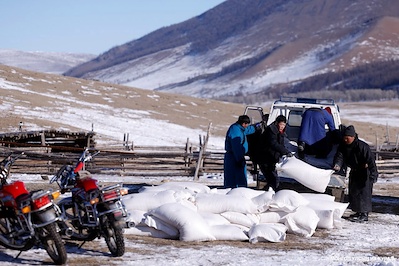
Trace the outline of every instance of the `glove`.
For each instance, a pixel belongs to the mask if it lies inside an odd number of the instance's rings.
[[[261,131],[262,129],[262,123],[260,122],[257,123],[252,126],[254,126],[256,131]]]
[[[333,168],[333,170],[338,171],[336,172],[340,171],[341,167],[339,165],[335,164]]]
[[[293,157],[293,155],[290,151],[288,154],[285,155],[288,157]]]

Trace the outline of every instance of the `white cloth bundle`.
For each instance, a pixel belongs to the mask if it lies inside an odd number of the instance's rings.
[[[293,179],[297,181],[307,187],[317,192],[325,192],[326,188],[330,181],[331,176],[334,171],[332,170],[321,169],[313,166],[301,160],[294,157],[288,157],[284,158],[282,162],[276,165],[276,169],[281,172],[280,176],[285,176]]]

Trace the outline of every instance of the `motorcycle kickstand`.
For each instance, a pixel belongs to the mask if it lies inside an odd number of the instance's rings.
[[[83,241],[82,244],[81,243],[78,247],[79,250],[86,242],[87,241]]]
[[[15,260],[19,258],[19,257],[23,251],[20,251],[14,259],[15,259]]]

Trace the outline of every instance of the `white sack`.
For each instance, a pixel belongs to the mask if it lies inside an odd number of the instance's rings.
[[[226,195],[231,189],[232,188],[212,188],[209,193],[216,194]]]
[[[317,228],[326,229],[330,229],[334,228],[334,212],[333,210],[317,209],[313,209],[318,217],[319,217],[319,221],[317,225]],[[310,205],[309,207],[311,208]]]
[[[157,192],[167,190],[176,190],[174,191],[184,190],[192,192],[193,194],[198,193],[208,193],[210,192],[210,188],[204,184],[192,182],[167,182],[157,186],[147,187],[143,187],[139,189],[139,193],[146,192]]]
[[[282,172],[282,175],[290,178],[294,179],[305,186],[315,191],[320,192],[325,192],[326,188],[329,183],[331,176],[334,171],[332,170],[321,169],[313,166],[295,157],[291,157],[283,159],[282,163],[276,165],[277,170]]]
[[[308,204],[310,202],[297,192],[292,190],[290,190],[284,189],[286,190],[281,190],[275,193],[269,205],[269,210],[274,211],[278,211],[291,212],[293,211],[300,206],[304,206]]]
[[[144,220],[145,220],[145,216],[146,212],[145,211],[137,210],[129,210],[128,212],[128,216],[126,219],[126,221],[130,223],[136,227],[145,225]]]
[[[269,224],[259,224],[255,225],[249,230],[248,234],[250,243],[265,242],[281,242],[285,240],[286,236],[287,227],[283,224],[275,223],[271,223]]]
[[[122,198],[123,202],[127,210],[139,210],[147,212],[162,205],[166,203],[176,202],[174,194],[176,192],[167,190],[165,191],[161,191],[149,193],[136,193],[127,195]]]
[[[318,214],[320,219],[323,224],[318,225],[319,228],[341,228],[342,226],[342,217],[349,204],[350,203],[344,203],[332,201],[326,201],[321,200],[317,201],[311,201],[308,206],[308,207],[313,209]],[[331,227],[321,227],[323,226],[327,226],[327,225]],[[325,215],[322,218],[321,215]]]
[[[184,201],[188,201],[193,202],[195,201],[195,195],[193,195],[190,191],[184,190],[178,190],[174,192],[174,195],[176,202]]]
[[[311,193],[300,193],[300,195],[301,195],[305,198],[310,202],[324,201],[328,201],[333,202],[335,201],[335,197],[331,195],[327,194]]]
[[[220,214],[208,213],[200,212],[199,214],[202,216],[206,223],[210,226],[221,225],[225,225],[230,224],[230,222]]]
[[[167,235],[170,237],[168,238],[178,239],[180,234],[179,231],[174,225],[170,224],[167,222],[152,215],[149,215],[147,214],[145,219],[144,222],[147,226],[163,232]]]
[[[210,230],[211,230],[212,235],[217,239],[215,240],[221,240],[242,241],[248,241],[248,236],[244,233],[242,229],[234,225],[229,224],[227,225],[219,225],[211,226]]]
[[[200,214],[178,203],[167,203],[151,211],[150,214],[173,226],[179,230],[180,235],[179,239],[182,241],[208,241],[215,240],[215,238],[210,232],[210,228]]]
[[[268,190],[270,191],[266,191],[261,194],[257,196],[252,198],[252,201],[257,207],[258,212],[264,212],[267,210],[268,210],[270,202],[271,202],[275,193],[273,190]]]
[[[260,219],[260,217],[256,214],[245,214],[237,212],[232,212],[231,211],[227,212],[221,213],[221,216],[228,220],[231,224],[235,224],[244,226],[245,227],[251,228],[254,224],[258,224]]]
[[[317,227],[318,221],[319,223],[319,218],[313,209],[306,206],[300,206],[294,211],[296,212],[289,213],[280,220],[288,227],[288,232],[305,237],[309,237],[313,235]]]
[[[239,188],[234,188],[230,190],[227,194],[228,195],[241,196],[246,198],[251,199],[263,193],[265,191],[250,189],[252,188],[242,187],[237,187]]]
[[[145,226],[136,226],[138,227],[133,227],[128,229],[124,229],[124,234],[129,234],[143,236],[147,236],[157,238],[170,239],[174,239],[176,238],[171,238],[169,235],[164,232],[151,227]]]
[[[282,217],[283,217],[287,214],[286,212],[274,211],[268,211],[259,214],[260,220],[259,218],[259,223],[280,223]]]
[[[229,211],[244,213],[257,213],[257,206],[253,203],[251,199],[249,199],[239,196],[230,195],[210,194],[198,194],[196,198],[196,205],[199,212],[221,213]]]

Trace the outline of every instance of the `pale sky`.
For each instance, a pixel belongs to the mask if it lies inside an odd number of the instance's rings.
[[[7,49],[25,51],[59,52],[100,54],[112,48],[143,36],[157,29],[184,21],[201,14],[225,1],[223,0],[87,0],[70,0],[66,1],[46,0],[0,0],[0,49]]]

